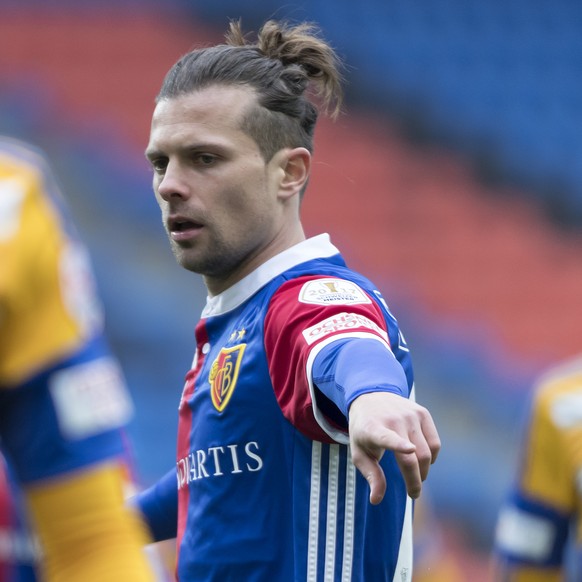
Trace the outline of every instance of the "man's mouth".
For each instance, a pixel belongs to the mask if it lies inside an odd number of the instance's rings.
[[[174,241],[184,241],[189,239],[196,235],[201,230],[203,226],[202,224],[186,218],[178,217],[168,219],[167,225],[170,236]]]
[[[170,232],[181,232],[201,227],[200,225],[192,221],[186,220],[175,220],[170,223]]]

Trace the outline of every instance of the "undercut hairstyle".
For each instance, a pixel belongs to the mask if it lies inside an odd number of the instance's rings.
[[[255,43],[248,41],[242,31],[241,23],[231,22],[223,44],[191,51],[176,62],[166,75],[155,103],[216,85],[250,87],[257,95],[256,105],[244,113],[241,127],[257,144],[265,161],[269,161],[276,152],[285,147],[304,147],[312,153],[314,132],[319,110],[314,101],[318,101],[322,111],[334,118],[340,113],[342,98],[342,78],[339,59],[331,46],[320,37],[316,26],[309,23],[294,25],[272,21],[266,22],[258,33]]]

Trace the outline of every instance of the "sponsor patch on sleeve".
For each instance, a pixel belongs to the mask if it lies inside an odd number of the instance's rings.
[[[323,305],[343,305],[368,304],[372,301],[359,286],[353,282],[342,279],[332,278],[320,278],[322,279],[312,280],[304,284],[299,294],[299,301],[303,303]]]
[[[551,521],[542,517],[527,513],[515,507],[509,507],[502,510],[496,532],[497,544],[506,551],[517,556],[538,561],[542,561],[548,558],[551,552],[556,534],[555,528]]]
[[[52,375],[49,386],[61,431],[64,437],[74,440],[90,437],[105,431],[121,427],[129,421],[133,413],[133,407],[118,365],[112,359],[103,358],[98,360],[61,370]]]
[[[324,337],[339,332],[351,331],[355,329],[365,329],[373,331],[377,335],[379,335],[389,346],[389,340],[387,332],[370,319],[362,315],[351,313],[343,312],[330,317],[306,329],[302,332],[307,344],[310,345]]]

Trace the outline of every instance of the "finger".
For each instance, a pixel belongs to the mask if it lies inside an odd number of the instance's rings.
[[[366,454],[366,453],[354,455],[353,460],[354,464],[362,474],[367,481],[370,487],[370,503],[376,505],[380,503],[384,497],[387,485],[384,473],[377,459]]]
[[[416,454],[420,470],[421,478],[423,481],[427,478],[431,465],[435,462],[441,447],[441,442],[436,427],[432,418],[426,409],[420,409],[425,412],[420,419],[420,431],[416,428],[407,434],[416,447]]]
[[[408,439],[391,430],[383,430],[381,434],[375,436],[373,442],[359,443],[352,443],[352,460],[370,485],[370,503],[375,504],[380,503],[385,495],[386,487],[386,479],[379,462],[385,450],[391,450],[402,455],[409,456],[416,462],[416,446]],[[409,487],[408,480],[414,494],[418,485],[413,477],[404,477],[407,482],[407,491]],[[409,469],[408,473],[416,474]]]
[[[441,448],[441,442],[435,423],[427,410],[427,414],[421,424],[422,432],[430,450],[431,454],[431,463],[435,463]]]
[[[433,462],[433,455],[430,446],[422,434],[418,439],[414,433],[411,437],[411,441],[415,443],[416,448],[415,452],[416,460],[419,470],[420,478],[423,482],[428,476],[429,470]]]
[[[410,439],[400,435],[392,429],[384,429],[380,434],[376,435],[372,443],[374,448],[380,450],[391,450],[395,452],[406,453],[413,453],[416,449],[416,445]]]
[[[408,495],[413,499],[419,498],[422,488],[422,482],[421,471],[418,459],[415,453],[396,453],[395,456],[405,483]]]

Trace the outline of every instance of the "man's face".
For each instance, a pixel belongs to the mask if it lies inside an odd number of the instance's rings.
[[[154,110],[149,144],[146,153],[154,171],[153,186],[172,249],[179,263],[185,268],[203,275],[211,293],[216,294],[241,278],[269,257],[271,247],[289,218],[289,211],[278,197],[279,188],[284,172],[280,152],[267,162],[263,158],[256,142],[240,129],[241,117],[257,99],[251,89],[229,86],[210,86],[199,91],[160,102]]]

